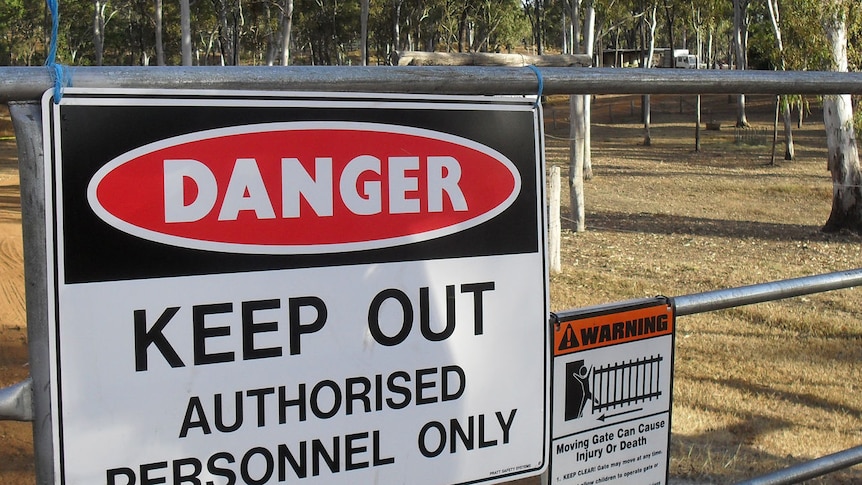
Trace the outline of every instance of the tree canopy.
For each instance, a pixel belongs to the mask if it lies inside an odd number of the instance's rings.
[[[596,51],[644,51],[647,28],[645,13],[657,7],[656,47],[691,50],[710,66],[734,63],[730,44],[733,0],[370,0],[367,30],[368,64],[390,64],[399,50],[458,52],[506,52],[559,53],[581,45],[581,34],[572,21],[574,2],[583,10],[592,5],[596,13]],[[285,13],[292,11],[288,50],[291,65],[338,65],[361,64],[361,0],[190,0],[191,65],[278,64],[285,47],[281,42]],[[60,17],[58,62],[73,65],[154,65],[161,48],[166,65],[182,65],[180,2],[157,0],[59,0]],[[50,17],[45,2],[38,0],[5,0],[0,6],[0,65],[39,65],[45,62],[50,34]],[[787,69],[828,69],[829,57],[816,19],[822,0],[780,0]],[[749,57],[751,68],[772,69],[778,60],[764,2],[751,2],[748,10],[750,30]],[[848,28],[851,71],[862,67],[862,8],[856,2],[849,2]]]

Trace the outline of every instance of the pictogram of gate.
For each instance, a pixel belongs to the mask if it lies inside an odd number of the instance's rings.
[[[663,359],[662,355],[656,355],[607,365],[594,370],[592,386],[593,392],[593,412],[600,412],[606,409],[613,409],[618,407],[659,398],[662,393],[660,389],[660,364]]]

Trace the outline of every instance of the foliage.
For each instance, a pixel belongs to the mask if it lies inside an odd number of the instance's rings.
[[[44,61],[47,50],[44,45],[45,30],[42,21],[45,13],[46,7],[38,2],[28,2],[24,0],[4,0],[0,5],[0,65],[29,65],[40,64]]]
[[[370,63],[388,64],[398,50],[475,51],[500,52],[537,51],[539,42],[546,53],[562,52],[571,28],[573,0],[370,0],[367,43]],[[656,4],[660,17],[656,46],[696,49],[698,35],[704,44],[704,60],[727,63],[730,59],[729,32],[732,15],[729,0],[578,0],[582,22],[587,5],[595,6],[597,51],[608,49],[644,49],[645,31],[643,13]],[[271,64],[280,48],[277,41],[286,0],[191,0],[191,21],[193,65],[246,64]],[[155,2],[151,0],[60,0],[59,62],[74,65],[95,64],[94,29],[95,6],[101,4],[105,23],[103,61],[105,65],[143,65],[155,62]],[[292,64],[359,64],[360,0],[295,0],[290,50]],[[5,0],[0,3],[0,65],[38,65],[45,61],[51,23],[43,0]],[[781,0],[782,21],[787,69],[822,69],[828,67],[828,55],[818,19],[823,6],[822,0]],[[769,69],[776,65],[776,54],[763,2],[750,2],[751,30],[750,51],[751,67]],[[179,2],[162,0],[164,50],[167,65],[181,65]],[[854,0],[838,0],[848,13],[849,52],[851,69],[862,70],[862,6]]]

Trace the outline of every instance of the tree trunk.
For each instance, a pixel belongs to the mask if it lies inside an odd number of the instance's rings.
[[[822,229],[825,232],[835,232],[846,229],[862,234],[862,175],[852,119],[851,95],[833,95],[824,97],[823,109],[827,140],[828,158],[828,165],[833,185],[832,209],[828,220]],[[846,16],[836,5],[831,5],[835,9],[824,18],[825,33],[830,43],[835,70],[844,72],[848,70]]]
[[[165,66],[165,58],[163,38],[163,15],[162,0],[154,0],[154,19],[156,62],[157,66]]]
[[[804,97],[800,96],[797,102],[798,113],[797,128],[802,128],[804,121],[804,110],[805,106]]]
[[[105,4],[100,0],[94,0],[93,33],[95,65],[101,67],[103,60],[104,34],[105,21],[104,18],[104,12]]]
[[[822,230],[826,232],[837,232],[845,228],[862,234],[862,174],[852,121],[851,97],[847,95],[834,95],[825,97],[823,102],[824,118],[826,129],[828,153],[828,165],[833,185],[832,211]]]
[[[360,21],[361,25],[360,49],[361,61],[361,65],[366,67],[368,58],[368,28],[369,0],[361,0],[361,17]]]
[[[774,115],[773,132],[772,148],[771,152],[770,165],[775,166],[775,154],[777,145],[777,141],[778,125],[780,108],[781,98],[780,96],[776,96],[775,101]]]
[[[393,0],[393,37],[390,60],[395,59],[399,50],[401,50],[400,41],[400,13],[403,0]],[[458,49],[461,53],[460,36],[460,31],[459,33],[459,45]]]
[[[735,62],[737,70],[744,70],[747,66],[747,9],[749,0],[733,0],[734,13],[733,24],[733,45],[735,53]],[[745,94],[740,94],[737,99],[737,116],[736,127],[746,127],[750,126],[745,113]]]
[[[535,0],[535,12],[536,20],[535,24],[536,28],[535,31],[536,53],[541,56],[544,52],[543,45],[544,13],[543,8],[543,0]]]
[[[281,65],[286,66],[290,64],[290,44],[292,32],[292,21],[294,4],[294,0],[284,0],[283,5],[283,16],[280,23],[281,27],[280,46],[281,44]]]
[[[644,12],[644,19],[649,28],[648,32],[648,51],[646,59],[644,59],[643,68],[651,68],[655,49],[655,33],[657,25],[657,19],[656,14],[657,8],[657,4],[653,2],[653,5]],[[642,110],[644,129],[644,137],[643,146],[651,146],[650,119],[650,113],[651,109],[650,102],[650,95],[648,94],[642,96]]]
[[[190,7],[189,0],[180,0],[181,45],[181,57],[183,66],[192,66],[192,61],[191,37],[190,18]]]
[[[784,159],[790,161],[795,159],[795,151],[793,139],[791,110],[788,98],[785,94],[781,96],[782,102],[782,114],[784,127],[785,143],[785,152]]]
[[[278,50],[277,29],[275,30],[270,27],[266,27],[266,40],[265,65],[270,66],[275,66],[275,60]],[[265,20],[267,26],[272,25],[272,19],[271,6],[269,3],[265,3],[263,7],[265,12]]]
[[[583,175],[585,180],[592,180],[593,174],[591,160],[591,107],[592,95],[586,94],[583,103],[584,116],[583,131],[584,149]],[[586,16],[584,22],[584,53],[592,59],[594,51],[595,41],[595,9],[594,5],[591,1],[587,7]]]
[[[580,21],[581,23],[580,14],[580,8],[581,0],[571,0],[571,11],[570,15],[572,20],[572,38],[570,42],[571,46],[571,53],[579,53],[581,44],[580,42],[581,30]]]
[[[696,114],[695,139],[695,152],[701,152],[701,96],[697,94],[696,99],[696,103],[695,110]]]
[[[643,123],[644,125],[644,135],[643,146],[651,146],[650,118],[650,109],[651,111],[650,102],[650,95],[646,94],[648,95],[643,95],[642,100]]]
[[[237,34],[232,11],[228,5],[229,0],[217,0],[217,13],[219,28],[219,44],[223,62],[226,65],[236,65],[235,52],[235,38]]]

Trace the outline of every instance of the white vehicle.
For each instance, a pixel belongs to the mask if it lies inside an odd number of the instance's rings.
[[[696,69],[698,66],[698,60],[696,55],[686,54],[684,55],[678,55],[674,57],[674,68]]]

